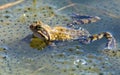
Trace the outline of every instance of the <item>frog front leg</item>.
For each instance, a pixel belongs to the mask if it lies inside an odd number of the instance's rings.
[[[116,40],[115,39],[110,32],[103,32],[99,34],[95,34],[91,36],[87,37],[82,40],[80,40],[82,43],[87,44],[97,40],[99,40],[105,37],[107,39],[107,43],[106,44],[105,49],[112,49],[116,48]]]

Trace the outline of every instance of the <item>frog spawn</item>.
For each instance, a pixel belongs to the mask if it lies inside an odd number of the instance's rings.
[[[110,68],[116,66],[112,64],[115,62],[111,61],[111,62],[107,59],[104,58],[106,58],[105,54],[110,53],[108,52],[106,53],[102,56],[103,55],[99,56],[86,54],[84,50],[81,50],[81,47],[76,49],[75,49],[76,47],[73,48],[61,49],[60,44],[57,45],[53,51],[56,53],[50,54],[47,53],[42,56],[42,52],[46,51],[46,50],[50,52],[49,49],[45,49],[42,51],[40,51],[36,52],[36,49],[32,49],[30,48],[28,49],[30,50],[24,48],[30,47],[26,45],[25,46],[23,42],[19,43],[16,43],[14,42],[19,40],[19,41],[23,38],[27,36],[29,34],[31,34],[31,31],[29,31],[28,24],[32,23],[35,20],[42,19],[46,16],[50,16],[48,15],[43,15],[45,13],[40,14],[36,13],[32,15],[31,15],[32,11],[30,11],[28,10],[30,9],[26,9],[27,11],[24,11],[24,9],[16,8],[15,11],[15,13],[13,14],[20,14],[17,16],[13,15],[18,18],[17,19],[17,20],[10,15],[9,19],[7,16],[1,18],[0,27],[0,33],[2,33],[0,36],[0,45],[11,44],[15,43],[18,46],[14,45],[10,45],[13,50],[11,53],[8,53],[8,55],[11,54],[12,55],[16,54],[18,58],[17,57],[17,61],[15,57],[14,59],[11,57],[12,58],[11,66],[13,72],[10,73],[10,71],[11,70],[6,67],[5,69],[7,70],[5,74],[23,74],[21,75],[28,73],[26,74],[31,74],[31,70],[33,72],[40,68],[45,66],[47,64],[52,64],[51,66],[47,67],[36,73],[37,74],[45,74],[45,72],[51,73],[52,75],[55,74],[55,75],[59,73],[60,74],[66,75],[67,74],[71,75],[78,74],[83,74],[85,73],[89,75],[90,74],[100,74],[98,75],[105,74],[103,75],[115,74],[112,69],[111,73]],[[44,21],[49,23],[46,23],[53,26],[58,24],[63,25],[67,23],[63,22],[63,24],[62,24],[61,20],[62,21],[68,20],[63,16],[59,15],[54,17],[49,21]],[[4,12],[8,14],[8,15],[12,13],[10,10],[7,11],[3,11],[4,14]],[[98,62],[101,62],[101,64],[96,63]],[[25,53],[23,56],[22,53],[22,52]],[[9,22],[4,22],[7,20]],[[7,12],[11,12],[11,13],[7,13]],[[42,15],[43,17],[39,17]],[[24,52],[21,50],[25,50]],[[113,55],[113,57],[115,57],[114,54]],[[108,54],[108,56],[107,58],[110,56]],[[0,72],[4,72],[6,71],[2,71]],[[18,11],[16,11],[16,10],[20,10]],[[31,64],[34,63],[34,65]],[[32,9],[31,7],[29,8]],[[22,13],[24,12],[25,14]],[[20,54],[21,56],[18,55]],[[110,59],[112,60],[111,57]],[[105,71],[108,70],[109,70],[109,71]],[[44,20],[46,20],[45,18]],[[3,37],[4,35],[4,39]],[[69,46],[71,46],[70,44]],[[68,47],[67,45],[66,47]],[[111,52],[113,53],[115,52]],[[7,73],[8,71],[9,73]],[[44,9],[44,6],[43,7]],[[14,29],[15,28],[17,29]],[[64,45],[65,47],[65,44]],[[22,49],[19,49],[20,48]],[[52,50],[51,51],[52,53]],[[34,53],[35,52],[37,53]],[[30,54],[32,55],[29,55]],[[26,55],[26,58],[25,56]],[[28,67],[30,68],[27,68]]]
[[[120,50],[108,50],[106,49],[102,51],[103,53],[111,57],[114,57],[119,58],[120,56]]]
[[[57,51],[53,54],[52,53],[53,57],[51,58],[58,58],[60,59],[55,59],[55,62],[57,62],[53,65],[56,65],[54,66],[61,70],[61,74],[65,75],[66,73],[70,75],[79,74],[85,74],[83,73],[90,74],[100,74],[98,75],[104,74],[102,75],[110,74],[114,74],[114,72],[104,72],[104,70],[106,70],[111,67],[112,67],[111,64],[107,64],[109,63],[109,59],[105,59],[105,57],[103,56],[99,56],[92,54],[86,53],[82,50],[78,50],[80,49],[76,47],[77,48],[72,48],[65,50],[63,51],[65,52]]]
[[[40,20],[45,20],[47,21],[44,21],[51,24],[52,23],[55,25],[59,23],[57,22],[62,23],[61,20],[66,19],[68,19],[64,16],[58,15],[56,15],[52,7],[48,6],[42,6],[41,8],[41,6],[37,9],[36,9],[37,11],[35,12],[40,12],[40,14],[38,13],[34,13],[36,14],[31,15],[31,12],[32,14],[34,9],[31,7],[27,7],[23,9],[24,8],[17,8],[13,10],[15,12],[17,12],[15,13],[20,15],[12,15],[12,12],[11,10],[6,10],[1,12],[5,13],[7,13],[2,15],[1,13],[1,17],[0,24],[1,24],[0,28],[2,28],[0,31],[2,33],[4,33],[0,35],[1,37],[1,40],[0,41],[3,42],[4,40],[8,42],[11,39],[11,43],[13,38],[13,40],[17,39],[18,41],[18,38],[21,38],[26,36],[25,33],[27,34],[31,32],[27,32],[29,31],[29,27],[26,25],[32,23],[35,19],[35,21],[43,17],[47,17],[43,19]],[[48,17],[50,18],[51,16],[52,19],[46,20]],[[11,27],[17,28],[15,29],[11,29]],[[16,17],[17,19],[12,19],[14,16],[14,18]],[[15,34],[16,38],[12,37],[13,36],[14,36]],[[3,34],[4,36],[4,38],[2,38]],[[53,21],[54,18],[56,21]],[[24,12],[24,14],[21,13]],[[55,17],[52,16],[55,15]],[[22,32],[23,30],[25,32]],[[11,35],[10,36],[10,37],[7,36]],[[7,40],[8,38],[9,40]],[[39,17],[40,16],[42,17]],[[21,34],[22,33],[22,36]]]
[[[11,74],[17,73],[19,72],[20,75],[22,73],[23,75],[23,71],[22,71],[18,69],[21,69],[17,67],[19,67],[19,64],[23,64],[17,59],[17,61],[16,58],[19,58],[20,56],[20,58],[24,60],[26,59],[22,58],[21,58],[21,56],[18,55],[20,54],[16,55],[16,54],[20,52],[18,51],[21,51],[21,47],[22,49],[23,51],[24,49],[22,47],[26,46],[25,47],[26,50],[26,47],[29,47],[22,41],[20,41],[24,38],[29,34],[31,34],[31,32],[30,32],[28,27],[30,26],[26,25],[31,23],[29,22],[33,22],[33,21],[38,19],[38,16],[40,16],[39,14],[30,15],[32,14],[29,14],[33,12],[33,11],[30,12],[30,9],[32,9],[31,7],[27,9],[27,11],[21,8],[17,8],[13,10],[14,11],[8,10],[2,11],[3,15],[2,13],[0,16],[1,16],[0,27],[0,33],[3,33],[0,36],[0,45],[2,46],[1,48],[0,46],[1,50],[3,46],[6,46],[12,48],[9,50],[10,52],[11,53],[7,54],[8,56],[12,58],[12,57],[15,58],[14,60],[13,58],[10,62],[10,66],[11,64],[10,68],[12,68],[12,71],[9,69],[4,74],[10,73],[11,71]],[[60,15],[56,15],[56,16],[52,18],[52,20],[50,20],[51,21],[46,21],[46,22],[51,23],[51,22],[54,23],[53,25],[59,24],[58,23],[58,22],[62,23],[61,21],[64,19],[66,19],[66,17]],[[43,9],[44,7],[46,11],[48,8],[52,8],[49,6],[43,6]],[[47,15],[43,15],[43,14],[45,13],[41,13],[42,16],[45,17],[51,16],[46,13]],[[12,62],[16,62],[16,64],[14,64],[15,67],[13,67],[13,66]],[[22,52],[25,53],[23,52],[28,53],[25,51],[29,50],[30,51],[31,47],[30,49],[27,48],[27,50]],[[13,72],[13,69],[14,71],[16,67],[16,71],[17,70],[19,70],[19,71]],[[5,65],[6,68],[8,68],[8,65]],[[10,15],[12,14],[13,11],[14,13],[14,15]],[[3,58],[4,58],[4,56],[0,56]],[[20,14],[22,13],[24,12],[24,14]],[[57,21],[54,21],[53,20],[54,19]],[[3,71],[1,70],[1,72],[5,72]],[[42,8],[40,11],[43,10]],[[39,17],[40,20],[41,17]],[[6,12],[6,15],[3,14],[5,14]],[[1,53],[3,54],[2,51]],[[47,9],[46,8],[47,7],[48,7]],[[53,11],[52,9],[51,11]],[[19,15],[16,15],[17,14]],[[21,45],[22,44],[24,45]],[[15,56],[12,56],[13,55]],[[24,63],[25,65],[25,62]]]

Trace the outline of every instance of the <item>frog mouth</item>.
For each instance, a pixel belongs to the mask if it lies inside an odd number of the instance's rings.
[[[41,31],[37,31],[39,35],[41,35],[44,39],[49,41],[50,40],[50,36],[48,32],[45,30]]]

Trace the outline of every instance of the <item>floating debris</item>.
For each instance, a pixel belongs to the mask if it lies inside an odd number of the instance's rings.
[[[67,8],[75,5],[73,2],[72,4],[70,4],[66,6],[62,7],[58,9],[57,8],[57,12],[58,12]]]
[[[0,5],[0,10],[1,10],[11,7],[20,3],[24,1],[25,0],[19,0],[17,1],[5,4],[1,6]]]
[[[37,75],[35,74],[42,70],[48,67],[48,65],[45,66],[40,68],[39,68],[29,75]]]
[[[37,0],[33,0],[33,7],[36,8],[37,2]]]

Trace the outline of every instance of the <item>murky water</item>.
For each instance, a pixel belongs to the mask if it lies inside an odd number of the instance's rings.
[[[32,0],[26,0],[24,2],[4,10],[0,10],[0,69],[0,75],[119,75],[120,73],[120,44],[119,46],[120,40],[119,38],[120,34],[120,24],[120,7],[120,0],[85,0],[60,0],[62,1],[56,0],[37,0],[37,4],[34,5]],[[66,26],[70,14],[72,14],[73,13],[77,13],[87,15],[97,16],[101,17],[101,20],[95,23],[80,26],[86,29],[92,34],[99,33],[104,31],[108,31],[111,32],[116,39],[117,41],[117,49],[116,51],[110,50],[112,51],[104,50],[103,50],[105,42],[106,43],[105,39],[100,40],[92,43],[88,45],[83,45],[76,41],[72,41],[58,42],[53,46],[48,46],[44,48],[42,49],[44,50],[38,50],[30,47],[30,43],[29,45],[30,40],[28,36],[29,35],[33,33],[29,30],[29,26],[32,22],[37,20],[41,20],[50,25],[51,26],[61,25],[62,26]],[[0,5],[10,2],[15,1],[15,0],[4,0],[0,1]],[[61,9],[62,7],[73,4],[75,4],[73,6],[66,8]]]

